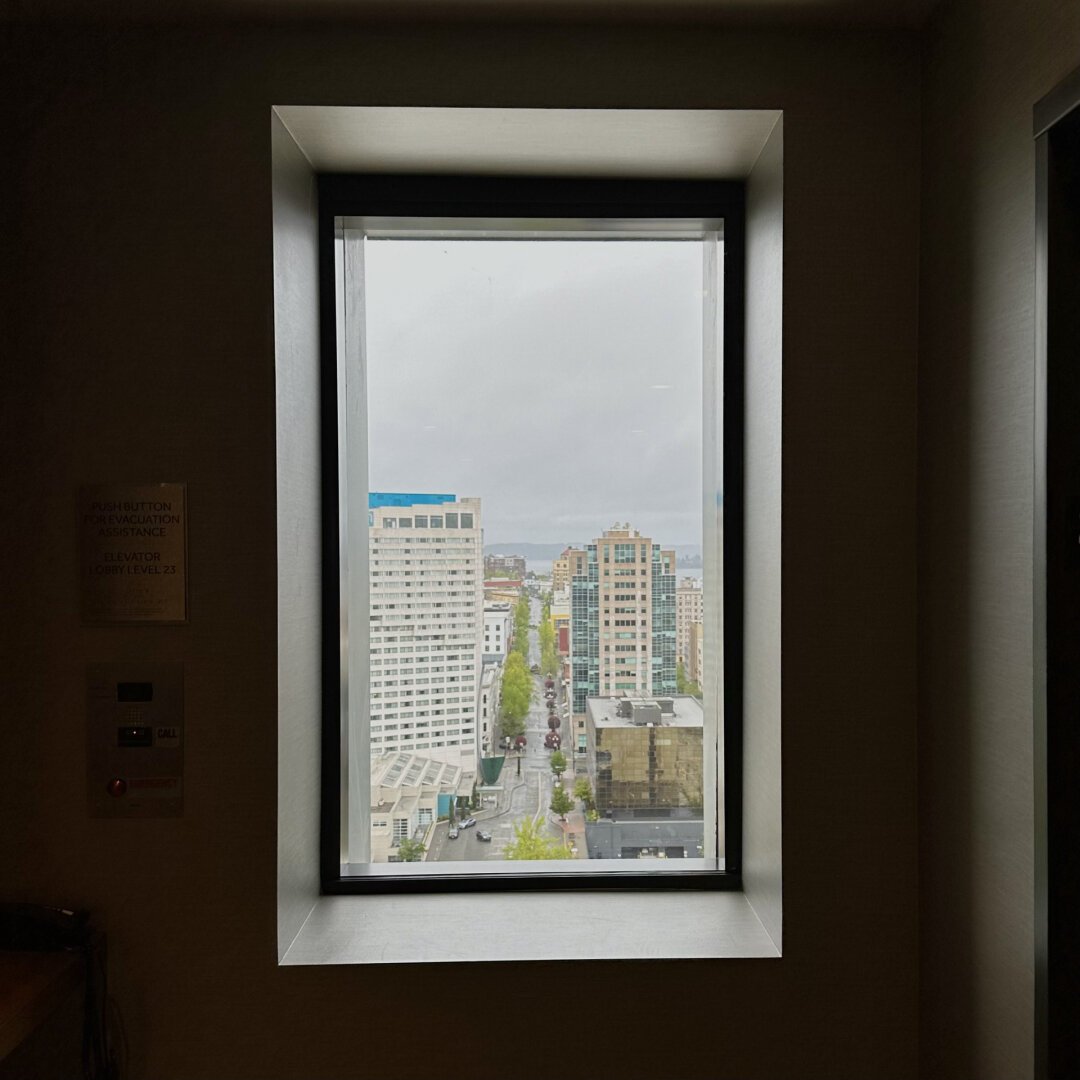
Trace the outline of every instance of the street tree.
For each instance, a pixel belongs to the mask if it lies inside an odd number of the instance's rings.
[[[574,796],[582,801],[583,805],[587,809],[591,807],[593,803],[593,794],[590,783],[587,777],[579,777],[575,782],[573,790]]]
[[[678,661],[676,668],[676,676],[677,692],[681,694],[689,694],[697,698],[701,698],[702,694],[699,684],[691,680],[686,676],[685,667],[682,661]]]
[[[525,734],[526,728],[526,721],[522,718],[509,716],[504,712],[498,719],[497,726],[500,737],[507,739],[514,740],[519,736]]]
[[[517,602],[515,609],[515,618],[527,625],[530,620],[531,610],[530,601],[527,596],[521,596]]]
[[[522,655],[517,652],[510,652],[504,664],[501,685],[501,709],[503,716],[515,721],[524,721],[528,713],[533,691],[533,682]]]
[[[530,607],[528,597],[522,595],[515,605],[513,617],[515,637],[514,648],[526,658],[528,651],[528,635],[530,623]]]
[[[556,750],[551,756],[549,763],[552,771],[557,777],[561,777],[562,773],[565,772],[568,766],[567,759],[561,750]]]
[[[565,820],[566,814],[574,809],[574,803],[570,795],[560,786],[556,786],[553,791],[550,806],[551,811],[559,815],[562,820]]]
[[[403,862],[410,862],[421,861],[426,849],[424,845],[421,841],[409,838],[404,838],[399,842],[398,853],[399,859]]]
[[[550,609],[545,606],[538,632],[541,658],[540,665],[544,675],[554,675],[558,669],[558,659],[555,644],[555,631],[550,619]]]
[[[514,824],[514,840],[503,849],[503,858],[510,860],[550,860],[567,858],[567,854],[564,847],[556,841],[543,835],[542,824],[531,819],[527,818]]]

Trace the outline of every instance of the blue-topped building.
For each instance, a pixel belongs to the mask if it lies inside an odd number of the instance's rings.
[[[474,773],[489,731],[485,732],[478,711],[484,623],[482,502],[477,498],[459,498],[452,494],[371,492],[369,500],[369,538],[370,744],[372,754],[406,753],[465,767]]]
[[[369,509],[389,507],[405,507],[417,505],[438,505],[455,502],[457,498],[455,494],[376,492],[369,492]]]

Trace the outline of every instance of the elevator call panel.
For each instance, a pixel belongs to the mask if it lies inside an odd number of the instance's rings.
[[[184,741],[183,665],[178,663],[112,663],[90,665],[87,680],[88,754],[88,796],[91,817],[159,817],[180,816],[183,806],[183,763]]]

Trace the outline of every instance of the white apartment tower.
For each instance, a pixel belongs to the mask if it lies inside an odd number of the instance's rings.
[[[688,672],[693,664],[692,644],[690,638],[690,629],[693,624],[704,622],[703,590],[701,580],[685,576],[680,582],[676,590],[676,659],[684,665],[684,669]]]
[[[478,759],[477,703],[482,662],[483,614],[483,565],[480,499],[450,495],[371,493],[369,501],[371,756],[396,752],[413,753],[451,764],[474,768]]]

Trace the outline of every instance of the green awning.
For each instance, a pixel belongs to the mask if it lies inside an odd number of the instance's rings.
[[[491,785],[495,784],[501,774],[501,770],[505,761],[505,756],[499,756],[495,757],[486,757],[481,759],[481,772],[485,785]]]

